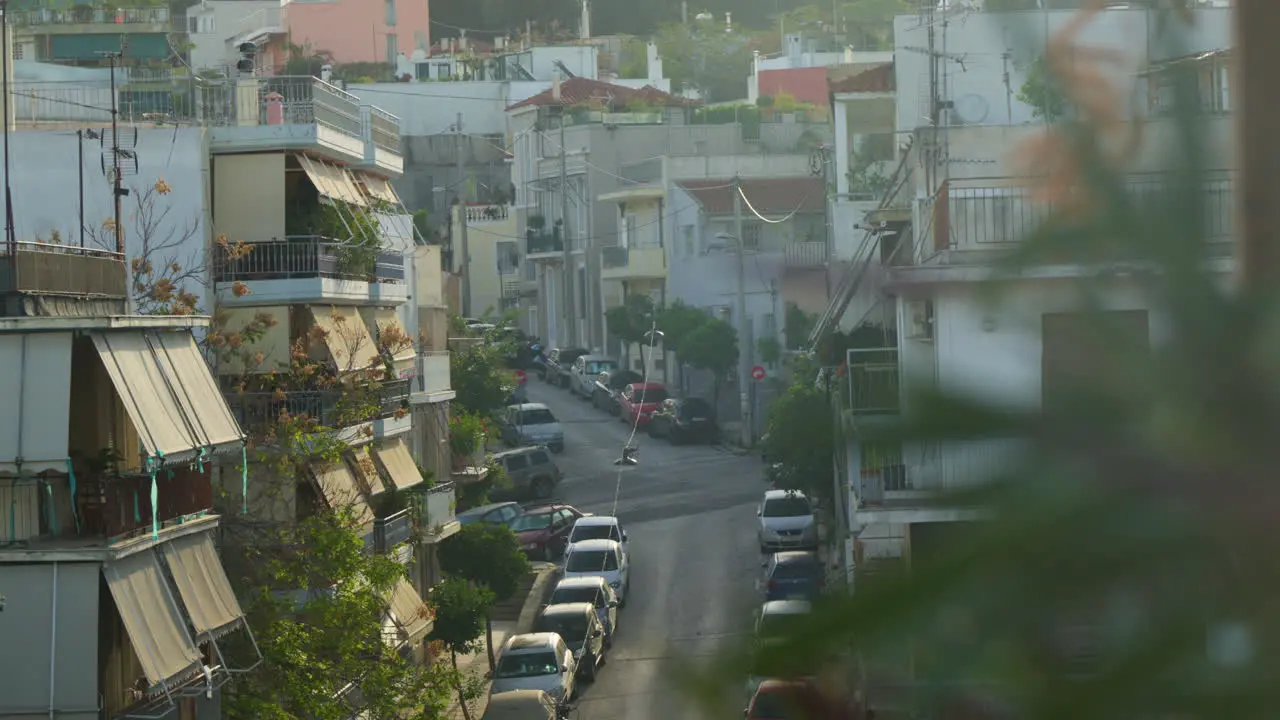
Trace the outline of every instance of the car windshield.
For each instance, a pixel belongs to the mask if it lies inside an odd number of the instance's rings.
[[[597,374],[601,372],[613,370],[616,366],[614,362],[605,360],[607,361],[593,361],[586,363],[586,373],[591,374]]]
[[[555,653],[549,650],[544,652],[535,652],[515,654],[507,654],[502,657],[497,666],[495,676],[499,678],[524,678],[555,674],[560,673]]]
[[[515,518],[510,524],[511,530],[516,533],[537,530],[544,530],[550,528],[552,516],[549,512],[547,513],[527,514]]]
[[[581,643],[586,636],[588,625],[587,616],[580,614],[554,614],[552,615],[542,615],[535,624],[534,632],[547,632],[558,633],[566,643],[573,644]]]
[[[550,599],[549,604],[563,604],[579,602],[586,602],[598,607],[603,605],[600,592],[598,588],[586,587],[576,588],[562,588],[555,590]]]
[[[617,541],[621,541],[616,525],[575,525],[571,538],[572,542],[593,539],[605,539]]]
[[[667,399],[668,395],[665,389],[657,388],[651,388],[646,390],[635,390],[633,397],[633,401],[637,403],[649,404],[660,403]]]
[[[521,411],[520,420],[521,424],[526,425],[543,425],[555,423],[556,420],[550,410],[546,409],[535,409]]]
[[[771,575],[775,579],[787,580],[798,579],[808,579],[812,578],[816,575],[817,567],[816,563],[810,559],[805,559],[776,564]]]
[[[612,571],[618,570],[618,559],[612,551],[599,550],[595,551],[580,551],[572,552],[566,562],[566,572],[582,573]]]
[[[807,499],[800,497],[783,497],[764,501],[763,517],[795,517],[812,515],[812,510]]]

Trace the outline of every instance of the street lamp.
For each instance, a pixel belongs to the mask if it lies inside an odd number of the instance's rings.
[[[734,194],[736,227],[738,235],[721,232],[714,235],[717,240],[734,247],[737,263],[736,308],[739,349],[738,366],[738,384],[742,427],[739,431],[743,448],[750,447],[752,440],[752,424],[751,409],[746,383],[750,373],[748,352],[749,344],[746,335],[746,314],[744,256],[745,250],[740,239],[742,225],[737,184],[735,181]]]

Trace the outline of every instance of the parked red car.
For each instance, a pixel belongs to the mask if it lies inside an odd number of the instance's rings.
[[[658,410],[664,401],[669,397],[664,386],[659,383],[633,383],[624,387],[619,397],[620,420],[624,422],[646,426],[654,412]]]
[[[760,684],[744,711],[745,720],[874,720],[876,712],[854,698],[844,697],[832,698],[822,691],[810,680],[789,680],[769,679]]]
[[[527,508],[524,514],[512,521],[510,526],[527,557],[551,561],[563,554],[569,534],[577,520],[586,514],[570,506],[564,505],[550,505],[539,507]]]

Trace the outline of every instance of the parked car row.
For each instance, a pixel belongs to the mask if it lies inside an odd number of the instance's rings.
[[[491,693],[484,720],[556,720],[567,716],[570,702],[577,694],[580,681],[593,682],[605,664],[618,627],[618,611],[624,607],[629,590],[630,564],[626,549],[627,535],[616,517],[587,515],[565,505],[519,511],[508,523],[530,552],[528,523],[551,532],[541,537],[563,537],[564,573],[539,613],[531,632],[513,636],[503,644],[492,680]],[[572,518],[572,522],[561,524],[568,530],[558,530],[556,520]],[[547,518],[547,528],[542,520],[526,520],[532,517]],[[550,541],[542,547],[549,549],[556,545]]]

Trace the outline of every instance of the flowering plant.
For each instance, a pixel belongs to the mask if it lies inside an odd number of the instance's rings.
[[[465,412],[451,416],[449,439],[451,452],[456,456],[468,456],[475,452],[488,430],[486,422],[479,414]]]

